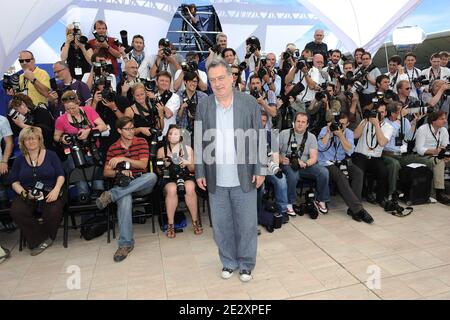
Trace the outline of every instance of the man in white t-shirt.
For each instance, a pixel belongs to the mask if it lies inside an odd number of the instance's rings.
[[[422,70],[422,71],[421,75],[425,76],[427,80],[431,81],[429,86],[425,86],[424,91],[428,92],[432,85],[434,81],[439,80],[447,80],[450,76],[450,69],[446,68],[447,67],[442,68],[441,65],[441,55],[438,53],[436,53],[431,56],[430,61],[431,65],[429,68]]]
[[[390,140],[394,130],[392,126],[384,121],[387,113],[385,103],[381,102],[380,104],[372,108],[371,115],[367,114],[355,130],[354,133],[354,138],[359,139],[352,157],[353,164],[359,167],[364,173],[369,172],[373,173],[377,179],[376,201],[383,207],[387,197],[388,189],[388,182],[387,171],[383,161],[381,158],[384,147]]]
[[[417,59],[415,54],[410,52],[405,55],[404,59],[405,67],[405,73],[407,76],[410,83],[411,89],[409,95],[411,97],[418,99],[421,93],[420,91],[421,85],[420,86],[420,81],[416,80],[417,79],[421,76],[421,70],[415,67],[415,66]]]
[[[3,151],[0,143],[0,206],[1,204],[7,200],[6,191],[5,186],[8,173],[8,162],[13,150],[13,133],[11,129],[10,125],[6,117],[0,115],[0,142],[3,138],[5,144],[5,148]]]
[[[405,72],[405,68],[402,65],[402,60],[400,56],[396,55],[395,55],[390,58],[388,63],[389,63],[388,67],[389,71],[385,73],[389,78],[390,84],[388,88],[396,93],[397,93],[397,89],[396,87],[399,82],[403,80],[408,80],[408,77]]]

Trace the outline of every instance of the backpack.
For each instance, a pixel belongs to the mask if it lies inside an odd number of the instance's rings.
[[[177,211],[175,214],[174,219],[174,229],[177,230],[181,230],[187,226],[187,222],[185,214],[181,211]],[[168,226],[167,223],[167,214],[162,214],[160,215],[159,216],[159,221],[161,230],[164,232],[166,231]]]
[[[407,166],[400,170],[399,175],[400,180],[399,183],[399,188],[403,191],[405,198],[405,202],[409,205],[416,205],[429,203],[429,200],[431,192],[433,176],[433,173],[428,167],[424,166],[414,168]]]
[[[98,237],[104,234],[107,230],[107,224],[106,217],[104,216],[95,216],[88,219],[81,225],[80,232],[80,237],[81,237],[88,241]]]

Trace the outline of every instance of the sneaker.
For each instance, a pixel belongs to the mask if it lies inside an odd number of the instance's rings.
[[[221,274],[221,278],[226,280],[227,279],[228,279],[232,277],[234,271],[231,269],[229,268],[225,268],[225,266],[222,270]]]
[[[251,271],[245,270],[241,270],[240,273],[240,280],[243,282],[250,282],[248,281],[252,280]]]
[[[132,250],[133,250],[134,246],[129,246],[127,247],[119,247],[115,253],[114,256],[114,260],[115,262],[119,262],[123,261]]]
[[[315,199],[314,204],[318,211],[322,213],[322,214],[326,214],[328,213],[328,209],[326,203],[316,200]]]
[[[370,214],[364,209],[361,209],[357,214],[357,215],[360,219],[366,223],[370,224],[374,222],[374,220]]]
[[[30,256],[35,256],[41,253],[53,244],[53,240],[49,239],[48,239],[44,241],[39,245],[31,250],[30,254],[32,255]]]
[[[288,216],[295,217],[297,215],[295,211],[291,208],[287,208],[287,211],[286,212]]]
[[[350,209],[349,207],[347,210],[347,215],[351,216],[353,220],[358,221],[356,222],[360,222],[362,221],[360,216],[358,214],[354,214]]]
[[[431,197],[429,199],[429,203],[437,203],[437,200],[435,198]]]
[[[112,201],[111,193],[108,191],[104,191],[96,200],[96,204],[100,211],[106,208]]]

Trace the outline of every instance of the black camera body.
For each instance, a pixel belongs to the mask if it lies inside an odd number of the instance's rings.
[[[195,117],[196,107],[197,107],[197,103],[191,99],[190,99],[187,97],[186,96],[183,100],[183,102],[187,104],[187,110],[192,118]]]
[[[148,79],[140,79],[141,83],[143,83],[146,91],[149,91],[155,93],[157,92],[157,89],[156,80],[146,78]]]
[[[93,33],[94,37],[95,38],[97,42],[101,43],[107,41],[108,37],[106,36],[99,35],[95,29],[92,33]]]
[[[372,118],[379,118],[379,113],[375,108],[371,110],[369,110],[367,109],[363,111],[363,118],[367,119]]]
[[[294,171],[298,171],[300,168],[298,152],[298,147],[299,149],[297,142],[293,141],[290,145],[290,153],[288,157],[288,158],[290,161],[291,167]]]
[[[113,66],[111,63],[104,61],[100,61],[102,62],[92,62],[94,75],[96,77],[101,77],[105,75],[106,74],[108,75],[114,73]]]
[[[342,128],[341,124],[335,121],[333,121],[330,126],[330,131],[333,132],[337,131],[341,129],[342,129]]]
[[[86,155],[90,155],[98,165],[103,165],[103,159],[99,150],[96,144],[97,140],[102,134],[96,130],[92,130],[90,136],[85,140],[79,140],[77,135],[64,134],[63,138],[69,146],[65,150],[65,154],[71,154],[74,162],[75,167],[80,168],[87,167],[85,166],[89,164],[86,158]]]
[[[31,194],[32,196],[38,198],[35,200],[40,201],[41,201],[45,199],[46,193],[47,195],[49,191],[45,188],[45,186],[41,181],[37,181],[33,187],[32,191],[31,189]]]
[[[179,164],[178,157],[171,157],[173,158],[157,159],[156,165],[157,163],[158,170],[163,179],[168,179],[172,180],[176,183],[177,189],[177,193],[180,197],[186,194],[185,183],[186,174]],[[165,161],[171,163],[167,168],[164,164]]]
[[[154,127],[150,127],[151,137],[151,139],[149,143],[149,155],[150,159],[156,159],[157,152],[158,148],[158,136],[159,138],[162,134],[162,131]]]
[[[184,72],[197,72],[198,70],[198,65],[197,63],[193,61],[189,62],[184,62],[184,60],[181,64],[181,67]]]
[[[342,72],[339,66],[340,65],[336,65],[336,66],[331,63],[329,63],[328,68],[327,70],[329,75],[331,79],[335,78],[339,78],[342,74]]]
[[[250,95],[254,97],[256,99],[260,98],[261,97],[261,93],[257,88],[254,88],[250,91]]]
[[[305,203],[303,203],[298,206],[298,210],[296,210],[296,213],[301,216],[305,215],[303,214],[307,214],[309,215],[311,219],[317,219],[319,215],[319,211],[317,209],[314,204],[315,199],[315,195],[313,190],[311,189],[305,193]]]
[[[430,85],[430,81],[427,79],[425,75],[423,75],[419,76],[419,77],[412,80],[413,84],[415,85],[420,84],[418,85],[423,86]]]
[[[127,187],[131,182],[133,178],[124,174],[123,171],[127,170],[131,170],[131,166],[130,162],[126,161],[122,161],[116,165],[116,175],[114,180],[114,184],[121,187]]]
[[[19,78],[20,78],[18,74],[16,73],[10,74],[12,73],[4,73],[3,77],[3,81],[2,85],[5,91],[12,89],[16,90],[14,91],[19,91],[20,87],[19,82],[20,84]]]
[[[400,132],[398,137],[395,137],[395,146],[399,147],[402,146],[404,141],[405,135],[401,133]]]
[[[163,55],[164,57],[168,57],[172,55],[172,51],[171,51],[170,47],[165,47],[162,49]]]
[[[326,82],[319,85],[320,89],[320,90],[315,93],[315,100],[318,101],[319,101],[325,98],[326,96],[329,100],[331,98],[328,93],[327,89],[327,85],[328,85]]]
[[[442,149],[438,155],[437,158],[438,159],[442,160],[443,159],[450,158],[450,144],[445,147],[447,148]]]
[[[103,99],[109,102],[115,101],[116,97],[116,93],[111,89],[111,85],[109,80],[106,80],[104,88],[101,93]]]

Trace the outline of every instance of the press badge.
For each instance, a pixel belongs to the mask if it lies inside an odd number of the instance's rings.
[[[83,75],[82,68],[77,67],[73,70],[75,71],[75,75],[79,76]]]

